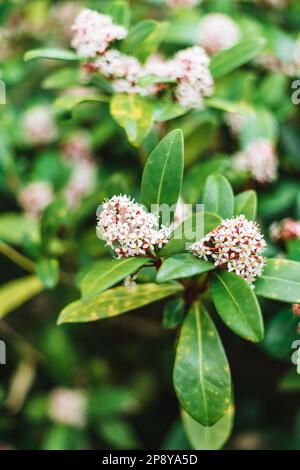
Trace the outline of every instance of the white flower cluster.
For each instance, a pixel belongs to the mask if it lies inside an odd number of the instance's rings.
[[[258,139],[249,144],[244,150],[234,155],[234,168],[239,171],[249,172],[252,178],[262,184],[274,181],[277,177],[277,170],[278,164],[276,155],[274,149],[274,147],[270,141],[263,139]]]
[[[46,105],[38,105],[40,106],[35,106],[27,110],[24,114],[22,120],[22,129],[25,140],[30,144],[39,145],[47,144],[55,140],[58,136],[58,130],[54,118],[53,113],[50,107]]]
[[[145,255],[149,254],[156,248],[160,248],[167,243],[170,235],[170,229],[166,227],[159,229],[157,216],[155,214],[146,212],[144,208],[129,197],[125,195],[113,196],[113,197],[102,204],[101,209],[98,213],[97,232],[98,237],[104,240],[108,246],[112,247],[119,258]]]
[[[209,69],[210,59],[204,50],[199,46],[195,46],[179,51],[175,56],[173,60],[176,75],[172,78],[177,79],[178,83],[175,93],[177,100],[183,107],[192,108],[203,108],[203,98],[211,95],[213,91],[213,80]]]
[[[208,234],[204,238],[193,245],[193,251],[195,255],[208,261],[213,262],[215,266],[234,273],[243,278],[251,285],[262,273],[264,265],[264,258],[262,254],[266,246],[266,243],[260,231],[258,226],[255,222],[247,220],[243,214],[239,216],[231,219],[223,220],[221,224]]]
[[[219,13],[212,13],[205,16],[201,22],[198,35],[198,43],[211,55],[215,54],[221,51],[232,47],[239,42],[241,35],[238,25],[227,15]]]
[[[44,181],[36,181],[38,182],[33,182],[22,188],[18,195],[18,201],[20,205],[24,211],[31,219],[38,220],[41,216],[44,209],[53,201],[54,197],[53,189],[49,183]]]
[[[197,5],[202,1],[200,0],[166,0],[167,5],[171,7],[171,8],[184,7],[192,7]]]
[[[91,160],[92,156],[90,142],[88,133],[83,132],[77,132],[66,139],[63,143],[61,147],[62,152],[64,157],[67,162],[73,162],[71,163],[79,162],[83,160]]]
[[[82,428],[85,426],[87,418],[87,397],[82,391],[78,390],[62,388],[58,388],[51,391],[48,412],[49,417],[54,423],[68,425],[77,428]]]
[[[300,239],[300,221],[295,220],[291,218],[286,218],[278,222],[273,222],[270,227],[270,237],[273,241],[278,242],[283,242],[287,241],[291,239]]]
[[[70,209],[75,210],[78,206],[83,198],[89,195],[94,189],[96,185],[96,166],[93,160],[83,160],[76,163],[73,169],[71,177],[65,188],[63,193],[66,199],[68,205]]]
[[[225,122],[228,126],[229,127],[232,134],[232,135],[237,136],[242,129],[244,125],[246,120],[246,116],[237,112],[231,113],[229,113],[229,112],[225,114],[225,119],[224,117]]]
[[[72,26],[73,36],[72,45],[76,50],[79,55],[89,58],[93,58],[100,54],[104,53],[112,42],[123,39],[127,36],[128,30],[122,26],[114,24],[110,16],[101,14],[96,11],[87,8],[80,11],[80,12]]]

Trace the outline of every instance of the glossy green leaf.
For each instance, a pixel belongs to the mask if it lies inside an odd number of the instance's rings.
[[[257,196],[255,191],[251,190],[247,190],[239,194],[235,197],[235,215],[238,215],[243,214],[249,220],[255,220],[256,216],[257,206]]]
[[[229,49],[227,49],[215,55],[212,60],[210,66],[211,72],[214,78],[219,78],[234,70],[244,64],[250,61],[258,55],[263,46],[265,42],[263,38],[253,38],[251,39],[247,39],[241,42],[235,46]]]
[[[201,212],[192,215],[183,222],[174,230],[168,243],[160,250],[159,254],[164,257],[173,255],[184,252],[189,248],[191,244],[200,239],[220,224],[222,219],[217,215],[209,212],[201,213]]]
[[[292,342],[298,338],[297,331],[299,320],[292,312],[290,306],[287,306],[271,317],[267,323],[266,328],[266,334],[263,343],[264,348],[270,356],[279,359],[287,359],[291,356],[292,350]]]
[[[119,1],[109,2],[111,3],[107,9],[106,14],[110,15],[112,18],[114,23],[116,24],[125,26],[127,28],[129,27],[130,21],[131,13],[129,5],[127,1],[117,0]]]
[[[160,45],[164,38],[168,27],[168,23],[164,22],[159,22],[151,20],[145,20],[136,24],[130,31],[128,35],[122,44],[122,48],[123,52],[130,54],[134,54],[137,58],[143,62],[152,54],[155,53],[157,49]]]
[[[264,335],[264,330],[262,317],[260,307],[254,292],[244,279],[233,273],[224,270],[220,270],[213,275],[211,283],[211,290],[214,303],[219,314],[227,326],[239,335],[246,339],[256,342],[261,341]]]
[[[163,327],[167,329],[171,329],[175,328],[182,323],[184,317],[185,309],[185,304],[183,299],[181,298],[175,298],[166,303],[163,313]]]
[[[38,226],[36,222],[27,218],[24,214],[10,213],[3,213],[0,217],[0,240],[14,245],[18,245],[22,244],[23,240],[27,238],[34,240],[38,240]]]
[[[217,214],[224,219],[232,217],[234,212],[234,195],[230,184],[223,176],[219,175],[212,175],[208,177],[205,185],[204,192],[203,200],[204,206],[204,210]]]
[[[139,146],[147,136],[153,124],[153,104],[148,100],[138,95],[119,94],[115,94],[111,100],[110,109],[112,115],[116,121],[126,132],[129,142],[134,146]]]
[[[58,320],[58,324],[67,323],[75,323],[95,321],[101,319],[115,316],[135,309],[175,294],[182,291],[182,286],[176,283],[161,285],[150,283],[148,284],[141,284],[132,289],[128,288],[124,286],[116,287],[96,295],[86,300],[80,300],[72,303],[65,308],[61,313]]]
[[[10,312],[18,307],[39,293],[45,288],[43,284],[38,277],[34,276],[27,276],[9,282],[5,284],[0,287],[0,318],[2,318]]]
[[[183,174],[184,157],[183,138],[182,131],[177,129],[169,133],[155,148],[150,155],[146,164],[143,174],[141,186],[141,196],[142,202],[150,211],[154,204],[158,210],[160,205],[168,205],[167,209],[177,204],[181,189]],[[159,212],[161,217],[163,215],[162,208]]]
[[[183,411],[182,412],[182,417],[183,425],[189,441],[193,449],[198,450],[218,450],[222,448],[230,436],[233,427],[234,411],[234,406],[230,404],[223,417],[211,427],[207,427],[202,425],[191,417],[190,415]]]
[[[255,286],[255,293],[260,296],[271,299],[285,302],[300,303],[300,262],[277,258],[279,259],[268,259],[262,275],[261,277],[257,279]]]
[[[183,323],[177,348],[174,370],[174,384],[176,393],[182,408],[198,422],[205,426],[212,426],[224,415],[231,402],[231,380],[228,362],[219,335],[205,307],[196,302],[192,306]]]
[[[200,259],[189,253],[183,253],[168,258],[164,261],[157,274],[156,281],[160,283],[175,279],[185,278],[193,276],[207,272],[214,269],[214,265],[211,263]]]
[[[42,258],[37,262],[36,267],[36,273],[39,278],[42,282],[45,288],[50,289],[54,288],[57,285],[59,277],[59,264],[56,259],[52,259]]]
[[[83,59],[75,53],[69,50],[64,49],[48,48],[44,48],[42,49],[37,49],[31,50],[26,52],[24,56],[24,60],[27,61],[35,59],[49,59],[53,60],[74,61],[79,61]]]
[[[84,297],[88,297],[99,293],[107,289],[121,281],[127,276],[136,272],[142,266],[150,260],[142,257],[133,257],[131,258],[124,258],[120,260],[110,259],[100,260],[95,267],[92,268],[83,278],[80,285],[83,298]]]

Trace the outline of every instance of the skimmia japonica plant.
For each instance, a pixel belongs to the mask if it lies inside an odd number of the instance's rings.
[[[300,298],[295,280],[300,274],[300,263],[281,259],[266,259],[266,243],[256,220],[256,193],[251,189],[235,196],[228,180],[221,175],[209,176],[205,184],[202,204],[204,211],[191,213],[188,218],[177,222],[175,228],[172,218],[181,193],[184,163],[184,148],[182,132],[174,129],[158,144],[149,157],[143,173],[139,204],[127,195],[116,195],[100,204],[97,213],[97,234],[111,249],[111,257],[98,262],[83,278],[80,284],[81,298],[65,307],[59,317],[58,324],[88,322],[113,317],[164,299],[163,318],[164,325],[169,328],[178,328],[173,379],[184,422],[190,433],[202,433],[202,426],[209,427],[207,432],[218,435],[213,445],[220,447],[228,438],[234,413],[233,390],[229,364],[219,335],[214,322],[216,312],[232,331],[248,341],[259,342],[264,338],[263,318],[257,296],[289,302],[298,302]],[[170,208],[170,225],[166,226],[161,223],[165,209]],[[149,269],[149,274],[150,282],[145,282],[145,273]]]
[[[188,449],[299,448],[299,404],[296,393],[287,402],[285,393],[300,391],[300,320],[300,251],[299,130],[300,10],[296,0],[21,0],[0,2],[0,255],[2,284],[0,288],[0,343],[2,350],[0,392],[0,450],[5,447],[60,449],[105,448],[116,449],[155,448]],[[20,432],[20,420],[28,432]],[[172,366],[175,393],[171,387]]]

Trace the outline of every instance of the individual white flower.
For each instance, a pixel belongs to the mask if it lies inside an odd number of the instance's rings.
[[[124,287],[125,287],[130,290],[134,290],[137,286],[136,282],[134,281],[137,279],[137,275],[127,275],[123,282]]]
[[[238,25],[227,15],[219,13],[212,13],[205,16],[201,22],[198,34],[198,43],[211,55],[215,54],[221,51],[232,47],[239,42],[241,35]]]
[[[210,60],[204,49],[199,46],[194,46],[180,51],[175,56],[173,60],[174,79],[177,79],[178,85],[175,94],[178,101],[183,107],[196,108],[203,108],[203,98],[211,95],[213,91],[213,80],[209,68]]]
[[[278,222],[273,222],[270,227],[270,237],[273,241],[278,242],[283,242],[287,241],[291,239],[300,239],[300,221],[290,218],[286,218]]]
[[[126,37],[128,32],[127,29],[122,26],[114,24],[110,16],[101,14],[96,11],[87,8],[80,11],[80,12],[72,26],[73,36],[72,45],[76,50],[78,54],[84,57],[91,58],[95,57],[100,54],[103,54],[112,42],[116,40],[120,40]]]
[[[271,142],[265,139],[259,139],[252,142],[242,151],[235,154],[233,161],[234,168],[238,171],[249,172],[252,178],[262,184],[274,181],[277,177],[277,170],[278,164],[276,155],[274,149],[274,147]]]
[[[55,140],[58,136],[58,130],[55,122],[54,117],[52,110],[49,106],[45,105],[39,105],[31,108],[26,111],[23,116],[22,121],[22,129],[24,137],[27,142],[31,144],[38,145],[47,144]]]
[[[66,161],[71,162],[79,162],[85,160],[90,160],[92,159],[90,139],[88,134],[82,131],[83,132],[77,132],[68,137],[63,143],[61,147],[62,152],[64,157]]]
[[[69,207],[74,210],[80,203],[82,199],[91,193],[94,189],[96,185],[96,168],[95,164],[93,160],[83,160],[76,163],[73,169],[71,177],[65,188],[63,193],[65,197]]]
[[[49,417],[54,423],[68,425],[77,428],[82,428],[86,425],[87,417],[87,398],[84,392],[80,390],[61,388],[57,388],[51,391],[48,412]]]
[[[113,248],[118,258],[148,255],[156,248],[160,248],[167,243],[170,233],[170,229],[166,227],[158,228],[158,219],[156,215],[148,212],[133,199],[125,195],[113,196],[113,197],[102,204],[101,209],[98,213],[97,231],[97,235],[106,242],[107,245]]]
[[[173,8],[184,7],[192,7],[197,5],[203,0],[166,0],[167,5]]]
[[[214,266],[221,268],[234,273],[243,278],[251,285],[262,273],[265,261],[262,255],[266,247],[266,243],[262,235],[258,226],[255,222],[247,220],[243,214],[237,217],[223,220],[221,224],[208,234],[201,240],[196,242],[192,248],[195,255],[208,261],[213,262]]]
[[[43,210],[53,201],[54,197],[52,186],[48,182],[42,181],[37,181],[29,184],[21,189],[18,195],[18,201],[20,205],[26,214],[31,218],[35,220],[39,219],[42,214]]]

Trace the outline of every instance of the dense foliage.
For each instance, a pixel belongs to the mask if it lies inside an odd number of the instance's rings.
[[[299,136],[300,6],[296,0],[227,0],[61,1],[35,0],[14,2],[8,0],[0,5],[0,158],[0,255],[1,265],[0,310],[0,339],[6,343],[6,364],[0,365],[0,448],[63,449],[103,448],[230,449],[300,449],[299,369],[300,263],[300,141]]]

